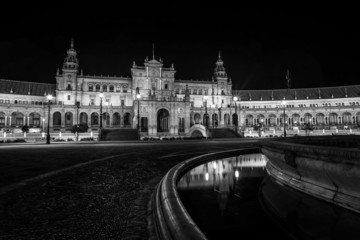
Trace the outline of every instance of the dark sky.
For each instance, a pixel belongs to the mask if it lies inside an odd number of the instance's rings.
[[[162,58],[166,68],[173,63],[177,71],[175,79],[189,79],[210,80],[217,59],[218,51],[221,50],[225,68],[233,81],[234,89],[271,89],[286,88],[285,69],[290,68],[291,88],[300,88],[349,85],[359,84],[360,31],[358,14],[326,14],[302,12],[301,14],[289,11],[277,12],[254,12],[228,8],[206,8],[195,6],[190,10],[178,7],[171,4],[140,10],[135,7],[100,6],[93,4],[63,2],[53,6],[24,6],[20,9],[15,7],[9,7],[1,17],[2,26],[0,42],[0,78],[27,81],[55,83],[56,68],[61,67],[73,35],[80,65],[85,74],[130,76],[130,69],[134,60],[138,65],[142,65],[146,56],[152,57],[152,43],[155,43],[155,55]]]

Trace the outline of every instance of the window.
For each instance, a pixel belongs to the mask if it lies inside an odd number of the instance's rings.
[[[90,105],[95,105],[95,103],[94,99],[90,99]]]
[[[68,83],[66,90],[72,90],[72,87],[70,83]]]
[[[71,95],[68,95],[67,98],[69,101],[71,99]]]
[[[206,90],[208,89],[204,90],[204,95],[208,95],[208,90]]]
[[[202,95],[202,89],[199,89],[198,94],[201,95]]]
[[[124,106],[125,105],[125,101],[123,100],[121,100],[121,106]]]
[[[175,89],[175,94],[179,94],[179,89]]]
[[[127,89],[123,89],[123,93],[127,93]]]
[[[165,84],[165,87],[164,87],[166,91],[168,88],[168,84]]]
[[[16,100],[13,102],[16,104],[19,102]]]
[[[100,85],[96,85],[96,92],[99,92],[100,90]]]
[[[89,91],[93,91],[93,85],[89,85]]]
[[[103,92],[107,92],[107,86],[105,85],[103,85]]]
[[[114,86],[112,85],[109,86],[109,91],[112,92],[114,92]]]

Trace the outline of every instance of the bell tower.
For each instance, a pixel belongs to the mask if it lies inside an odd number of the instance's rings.
[[[77,58],[77,53],[74,47],[74,41],[75,40],[71,39],[70,47],[67,51],[67,56],[65,57],[61,73],[58,69],[56,76],[57,84],[57,101],[61,101],[64,105],[72,105],[76,104],[76,102],[80,101],[80,96],[77,92],[82,91],[82,78],[79,79],[77,75],[78,74],[79,62]]]

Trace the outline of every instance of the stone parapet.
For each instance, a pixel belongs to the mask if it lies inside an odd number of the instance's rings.
[[[261,152],[268,157],[267,172],[279,182],[314,196],[344,207],[360,213],[360,185],[358,184],[360,180],[360,136],[328,136],[326,137],[309,137],[285,138],[260,141]]]

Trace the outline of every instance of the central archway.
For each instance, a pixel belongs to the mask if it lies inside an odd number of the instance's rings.
[[[170,115],[168,111],[169,110],[164,109],[160,109],[157,114],[157,131],[160,132],[169,132],[169,119]]]

